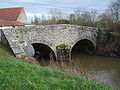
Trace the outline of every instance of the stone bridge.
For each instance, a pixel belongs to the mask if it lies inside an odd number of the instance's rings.
[[[94,48],[95,50],[96,44],[96,39],[98,28],[92,27],[82,26],[66,24],[59,24],[57,25],[47,25],[31,26],[27,26],[17,27],[9,29],[1,30],[1,42],[5,45],[11,48],[16,57],[21,58],[27,56],[35,56],[35,55],[39,50],[43,51],[46,50],[46,53],[49,54],[50,59],[52,55],[53,58],[54,56],[54,59],[58,59],[69,60],[71,59],[71,53],[74,46],[81,41],[84,41],[89,42],[82,45],[84,45],[86,44],[86,46],[92,45]],[[65,57],[64,59],[62,58]]]

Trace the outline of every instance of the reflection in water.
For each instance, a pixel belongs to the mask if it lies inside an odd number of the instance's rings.
[[[61,64],[59,63],[61,62],[54,62],[54,63],[48,60],[39,60],[40,64],[43,66],[47,66],[55,69],[59,69],[72,74],[83,76],[89,79],[95,80],[111,86],[113,87],[120,88],[120,58],[103,57],[101,56],[95,56],[84,53],[73,53],[72,56],[72,61],[71,63],[65,62]]]
[[[72,57],[73,62],[77,64],[77,66],[79,66],[76,61],[77,59],[78,63],[79,61],[81,66],[86,72],[87,70],[87,73],[91,76],[90,78],[94,79],[109,85],[115,87],[120,88],[120,58],[103,57],[99,56],[94,56],[87,54],[83,53],[79,53],[78,55],[78,53],[74,53],[74,55],[73,55],[74,57]]]

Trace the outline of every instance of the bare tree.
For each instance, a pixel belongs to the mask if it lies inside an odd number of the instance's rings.
[[[97,21],[98,14],[97,10],[89,10],[91,11],[87,11],[83,12],[82,17],[84,20],[85,24],[91,26],[95,26]]]
[[[58,20],[63,18],[63,14],[60,10],[56,9],[50,9],[49,13],[51,17],[51,23],[53,24],[57,23]]]
[[[41,21],[40,18],[35,15],[34,14],[34,19],[31,20],[31,23],[37,25],[39,25]]]
[[[75,13],[73,13],[69,15],[69,18],[70,24],[75,24],[76,20],[76,16]]]
[[[117,1],[112,2],[109,7],[108,12],[110,14],[111,18],[113,21],[113,23],[119,23],[120,21],[120,0],[115,0]]]
[[[103,29],[109,28],[112,23],[112,21],[110,17],[111,16],[106,13],[103,13],[99,15],[98,18],[98,23],[99,23],[98,27],[105,28]]]
[[[43,26],[45,23],[46,25],[46,15],[44,14],[42,14],[42,18],[41,18]]]
[[[78,8],[80,9],[75,10],[75,15],[76,19],[75,17],[76,21],[75,19],[75,24],[80,25],[84,25],[84,20],[82,18],[82,13],[86,10],[84,9]]]
[[[77,9],[75,12],[77,19],[77,24],[82,25],[91,26],[95,26],[97,21],[98,15],[98,14],[97,10],[86,10],[84,9],[80,10],[82,9]]]

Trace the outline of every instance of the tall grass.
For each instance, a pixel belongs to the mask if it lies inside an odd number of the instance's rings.
[[[32,64],[28,64],[28,63],[21,61],[23,60],[18,60],[14,58],[0,57],[0,90],[117,90],[109,87],[96,82],[95,81],[91,81],[80,77],[75,76],[62,72],[59,70],[53,70],[49,68],[47,68]]]
[[[6,56],[13,57],[13,54],[10,50],[0,43],[0,56]]]
[[[60,71],[66,72],[72,75],[80,76],[89,80],[94,80],[98,82],[100,82],[106,85],[112,86],[113,88],[113,86],[110,82],[104,81],[106,82],[101,82],[101,78],[99,76],[98,71],[97,73],[94,69],[93,71],[92,68],[89,68],[89,70],[83,68],[83,62],[79,62],[81,61],[78,59],[74,62],[74,61],[69,62],[65,61],[56,61],[52,60],[48,61],[47,59],[47,61],[43,59],[41,60],[35,61],[38,62],[39,65],[51,68],[55,70],[62,70]],[[94,74],[91,74],[92,73]]]

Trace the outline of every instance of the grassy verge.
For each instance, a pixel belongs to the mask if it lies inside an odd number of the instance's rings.
[[[15,58],[5,57],[0,57],[0,90],[116,90],[114,89],[109,87],[101,84],[94,81],[90,81],[80,77],[73,76],[69,74],[60,71],[56,71],[48,68],[37,66],[39,65],[30,64],[25,62],[21,60],[16,60]]]

